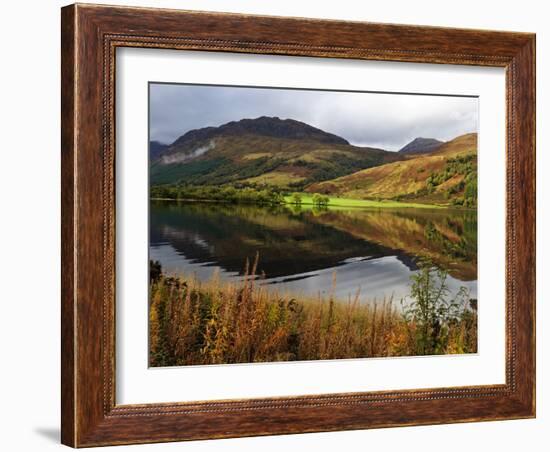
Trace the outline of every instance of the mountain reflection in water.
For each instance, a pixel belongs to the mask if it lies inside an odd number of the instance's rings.
[[[294,212],[284,207],[270,207],[216,203],[152,201],[150,207],[150,259],[160,261],[165,272],[191,274],[202,280],[209,280],[216,271],[224,279],[240,279],[243,275],[247,258],[251,263],[258,253],[259,259],[257,272],[259,283],[278,290],[310,295],[327,294],[332,291],[334,274],[336,279],[335,296],[344,301],[358,293],[361,301],[369,301],[393,298],[396,304],[409,293],[411,274],[417,270],[415,262],[419,257],[428,257],[438,266],[449,272],[447,283],[454,294],[461,285],[469,288],[472,298],[477,298],[477,214],[472,211],[440,209],[346,209],[318,211],[306,210]]]

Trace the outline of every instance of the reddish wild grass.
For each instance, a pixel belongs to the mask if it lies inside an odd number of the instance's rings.
[[[346,300],[338,300],[334,298],[335,276],[332,290],[328,297],[305,297],[269,290],[257,283],[254,277],[257,261],[246,272],[242,282],[222,282],[217,274],[206,283],[194,278],[160,276],[158,280],[151,283],[151,296],[149,314],[150,366],[168,366],[281,361],[420,355],[415,339],[416,324],[408,320],[394,307],[391,299],[376,303],[360,303],[360,290]],[[475,313],[447,327],[440,353],[468,353],[476,351],[477,337]]]

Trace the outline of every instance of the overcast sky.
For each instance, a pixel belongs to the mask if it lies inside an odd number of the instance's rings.
[[[445,141],[466,133],[477,131],[478,103],[476,98],[443,96],[294,90],[280,89],[228,87],[165,84],[150,84],[150,139],[169,144],[189,130],[210,126],[216,126],[245,118],[256,118],[262,116],[275,116],[285,119],[289,118],[301,121],[344,138],[354,145],[378,147],[389,150],[398,150],[416,137],[434,138]]]

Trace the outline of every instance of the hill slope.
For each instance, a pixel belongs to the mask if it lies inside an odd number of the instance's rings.
[[[254,119],[245,119],[220,126],[193,130],[180,137],[152,161],[150,175],[152,184],[183,183],[202,185],[242,182],[259,185],[270,185],[300,189],[312,183],[342,176],[363,169],[404,158],[394,153],[378,149],[352,146],[344,139],[301,122],[289,119],[284,120],[277,118],[262,117]]]
[[[397,152],[404,154],[411,154],[430,153],[440,148],[443,144],[445,143],[436,139],[418,137],[403,147]]]
[[[149,153],[151,161],[157,160],[163,152],[164,152],[168,149],[168,145],[161,143],[157,141],[150,141],[149,144]]]
[[[379,198],[384,199],[409,200],[432,203],[474,205],[477,201],[477,134],[466,134],[444,144],[435,152],[411,157],[405,160],[390,163],[367,169],[329,181],[313,184],[307,187],[307,192],[317,192],[331,195],[363,199]]]

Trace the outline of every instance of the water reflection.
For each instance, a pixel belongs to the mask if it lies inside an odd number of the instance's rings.
[[[222,278],[240,278],[243,274],[245,261],[259,255],[258,273],[267,287],[311,295],[326,294],[332,290],[334,274],[336,278],[335,295],[342,300],[359,293],[361,301],[393,297],[397,301],[408,294],[411,274],[418,269],[415,264],[417,257],[428,257],[437,265],[449,271],[448,284],[454,292],[461,286],[469,287],[472,297],[477,297],[477,218],[475,212],[465,211],[404,209],[400,211],[351,209],[317,211],[244,205],[200,203],[151,202],[150,258],[161,262],[166,272],[192,274],[203,280],[208,280],[217,270]]]

